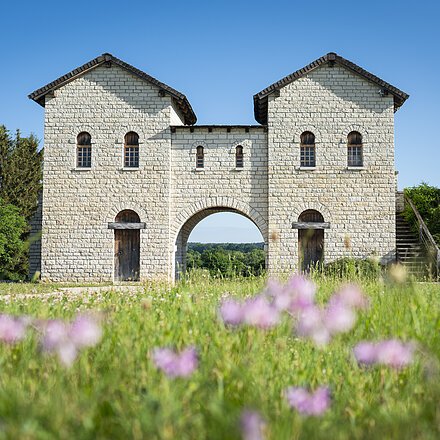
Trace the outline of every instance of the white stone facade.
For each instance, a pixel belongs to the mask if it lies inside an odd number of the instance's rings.
[[[291,227],[302,212],[309,209],[318,210],[330,225],[324,236],[324,261],[328,262],[347,255],[363,258],[375,255],[385,260],[393,258],[395,250],[395,222],[394,119],[395,97],[394,93],[381,93],[380,85],[338,63],[334,64],[324,61],[317,67],[267,96],[267,125],[243,126],[186,126],[182,107],[173,95],[115,62],[100,63],[52,87],[47,86],[34,94],[45,107],[45,148],[42,215],[41,279],[55,281],[114,281],[114,231],[109,225],[121,210],[134,210],[146,227],[140,231],[140,279],[174,279],[176,273],[185,268],[185,248],[190,232],[199,221],[214,212],[229,211],[241,213],[253,221],[260,230],[266,245],[268,270],[274,273],[298,270],[298,230]],[[300,135],[307,130],[313,132],[316,139],[316,169],[300,169]],[[363,141],[363,168],[347,168],[347,136],[352,130],[361,133]],[[129,130],[139,134],[139,168],[125,169],[123,165],[124,137]],[[76,169],[77,135],[85,130],[92,139],[92,164],[90,169]],[[244,164],[242,170],[235,167],[235,147],[243,146]],[[204,169],[196,169],[196,148],[204,146]]]

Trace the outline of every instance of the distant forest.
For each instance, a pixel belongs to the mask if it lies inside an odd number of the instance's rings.
[[[200,268],[208,270],[212,276],[216,277],[235,276],[258,276],[265,272],[265,261],[264,242],[259,243],[188,243],[187,262],[187,270]]]

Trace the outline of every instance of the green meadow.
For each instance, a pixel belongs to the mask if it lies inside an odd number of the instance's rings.
[[[205,278],[190,278],[177,285],[145,284],[138,291],[120,292],[104,291],[72,296],[67,295],[47,296],[57,286],[28,284],[0,284],[0,295],[10,295],[0,302],[1,313],[46,318],[72,319],[77,313],[92,310],[102,315],[103,337],[98,346],[84,350],[70,369],[64,367],[57,358],[40,352],[34,331],[15,345],[0,344],[0,438],[21,439],[241,439],[239,419],[243,409],[258,410],[266,422],[265,435],[270,439],[440,439],[440,286],[434,283],[397,284],[368,280],[360,281],[363,291],[370,299],[370,308],[360,313],[355,327],[351,332],[337,337],[325,348],[317,348],[312,342],[298,339],[292,331],[292,320],[286,315],[280,325],[267,331],[248,327],[227,328],[218,317],[218,305],[223,296],[247,297],[260,292],[266,282],[263,278],[216,280]],[[362,340],[379,340],[384,338],[397,338],[418,343],[414,362],[406,368],[395,370],[385,367],[359,367],[352,354],[353,345]],[[151,362],[151,352],[156,347],[172,347],[180,350],[190,345],[197,346],[200,366],[191,377],[170,379]],[[332,393],[332,404],[329,411],[320,417],[303,417],[289,407],[283,392],[288,386],[308,386],[314,389],[321,385],[329,386]],[[341,281],[318,278],[318,302],[325,302]]]

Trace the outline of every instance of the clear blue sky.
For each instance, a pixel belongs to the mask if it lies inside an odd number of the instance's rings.
[[[423,181],[440,187],[440,86],[440,2],[432,0],[426,1],[320,1],[208,1],[89,1],[60,2],[40,0],[2,3],[0,86],[1,90],[0,123],[13,130],[19,127],[24,134],[34,133],[43,139],[43,108],[26,98],[28,93],[104,52],[109,52],[186,94],[198,117],[198,124],[219,123],[254,124],[252,98],[254,93],[330,51],[334,51],[410,94],[410,98],[396,114],[396,168],[399,172],[399,188],[415,185]],[[237,225],[234,218],[225,214],[204,221],[217,229],[216,235],[228,240],[227,234]],[[210,241],[209,237],[196,235],[203,241]]]

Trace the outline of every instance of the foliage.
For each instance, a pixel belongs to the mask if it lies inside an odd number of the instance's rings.
[[[26,256],[26,244],[22,241],[22,237],[26,229],[26,221],[19,213],[19,209],[10,204],[6,204],[0,197],[0,279],[17,280],[21,278],[20,276],[22,263]]]
[[[264,281],[257,277],[240,281],[219,280],[182,284],[172,288],[162,285],[146,285],[138,292],[91,292],[79,297],[74,295],[33,298],[16,297],[1,306],[3,313],[24,314],[37,317],[70,319],[80,311],[101,309],[105,314],[103,339],[99,346],[83,351],[74,365],[66,370],[55,357],[36,354],[37,342],[32,335],[14,347],[0,345],[2,372],[0,379],[0,413],[2,417],[1,438],[51,438],[218,439],[240,439],[239,419],[244,407],[259,411],[267,423],[267,439],[287,439],[440,438],[438,404],[440,400],[438,311],[440,306],[438,287],[433,284],[386,286],[377,282],[367,282],[362,286],[370,301],[370,309],[362,313],[353,332],[336,337],[327,349],[318,350],[312,343],[294,337],[288,320],[272,330],[264,331],[249,327],[233,329],[224,326],[218,319],[218,304],[225,293],[246,298],[260,291]],[[354,360],[351,349],[361,340],[378,340],[389,337],[418,341],[417,362],[399,371],[383,367],[359,367]],[[154,347],[169,347],[178,351],[193,345],[199,350],[199,369],[189,378],[170,379],[155,367],[151,357]],[[323,417],[303,417],[291,409],[282,393],[290,386],[308,386],[315,390],[321,383],[331,388],[332,406]],[[333,281],[320,282],[318,301],[324,304],[336,286]],[[20,285],[21,292],[33,293],[35,285]],[[10,292],[11,286],[0,285],[0,291]]]
[[[42,188],[42,164],[43,156],[42,151],[38,151],[38,140],[32,135],[27,138],[22,138],[18,130],[15,137],[11,136],[4,126],[0,126],[0,196],[6,202],[18,207],[20,214],[24,216],[28,222],[37,208],[38,195]]]
[[[405,195],[411,199],[425,222],[429,230],[438,244],[440,245],[440,188],[429,185],[425,183],[422,183],[416,187],[406,188],[405,191]],[[409,206],[406,206],[404,214],[406,219],[414,226],[416,223],[416,219],[414,214]]]
[[[371,259],[357,259],[350,257],[345,257],[329,263],[324,266],[322,270],[323,274],[337,278],[350,279],[377,279],[381,274],[381,267],[378,261]]]
[[[264,271],[265,267],[265,252],[261,248],[261,244],[241,243],[212,244],[190,243],[187,255],[187,269],[207,269],[212,277],[260,276]]]

